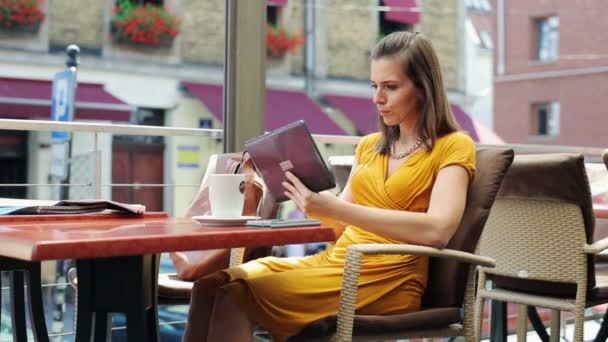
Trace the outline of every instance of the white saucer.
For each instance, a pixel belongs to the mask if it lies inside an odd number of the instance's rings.
[[[203,225],[208,226],[243,226],[247,221],[260,219],[262,217],[256,216],[243,216],[235,218],[222,218],[205,215],[203,216],[193,216],[192,219]]]

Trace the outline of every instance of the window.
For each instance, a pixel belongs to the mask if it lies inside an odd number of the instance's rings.
[[[466,0],[466,8],[469,10],[484,12],[490,12],[492,11],[492,7],[489,1],[487,0]]]
[[[130,0],[128,1],[134,5],[142,5],[149,4],[159,6],[163,6],[163,0]],[[113,2],[116,4],[114,5],[118,5],[121,1],[117,0]]]
[[[268,6],[266,7],[267,19],[267,24],[274,26],[276,26],[278,22],[279,12],[280,7],[278,6]]]
[[[560,133],[560,106],[559,102],[544,102],[542,103],[536,103],[532,105],[529,136],[558,136]]]
[[[489,50],[493,49],[493,44],[492,37],[490,33],[486,31],[481,31],[479,34],[481,45],[484,48]]]
[[[379,40],[385,36],[393,32],[398,31],[408,31],[412,29],[412,25],[407,23],[399,22],[385,19],[385,16],[387,12],[383,11],[379,11]],[[383,2],[379,0],[379,6],[384,6]]]
[[[535,26],[537,37],[537,42],[536,59],[545,62],[557,61],[559,54],[559,17],[555,16],[535,20]]]

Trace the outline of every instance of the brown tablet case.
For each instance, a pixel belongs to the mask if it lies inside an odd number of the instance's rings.
[[[246,142],[245,147],[249,153],[258,171],[261,175],[270,193],[277,202],[282,202],[289,199],[284,195],[284,189],[281,183],[286,180],[284,173],[288,170],[298,177],[311,191],[318,192],[334,188],[335,184],[334,177],[327,167],[313,140],[309,130],[304,121],[300,120],[253,139]]]

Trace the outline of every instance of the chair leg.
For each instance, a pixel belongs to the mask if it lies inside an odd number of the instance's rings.
[[[529,319],[535,330],[539,338],[543,342],[549,342],[549,335],[546,331],[546,329],[539,316],[536,307],[532,306],[527,306],[527,312]]]
[[[13,333],[13,338],[15,342],[27,341],[26,320],[25,314],[24,293],[24,286],[23,271],[10,271],[10,275],[11,283],[10,287],[11,303],[11,317]]]
[[[518,304],[518,314],[517,337],[517,341],[520,342],[525,342],[527,337],[527,305],[522,304]]]
[[[475,325],[475,337],[474,342],[479,342],[481,339],[481,332],[483,327],[484,305],[484,300],[485,299],[480,296],[479,295],[476,299],[476,307],[475,312],[476,318],[474,323]]]
[[[579,308],[575,312],[575,322],[574,335],[573,342],[581,342],[583,341],[584,333],[584,326],[585,320],[584,316],[585,310],[584,303],[583,301],[583,306]]]
[[[499,301],[493,300],[491,302],[491,319],[490,340],[493,342],[506,342],[507,340],[508,323],[507,310],[507,303]]]
[[[608,338],[608,307],[607,309],[602,320],[602,322],[599,330],[594,340],[594,342],[602,342],[607,340]]]
[[[558,310],[552,309],[551,312],[550,336],[550,342],[559,342],[561,333],[560,332],[560,311]]]
[[[48,342],[49,340],[45,317],[42,297],[41,274],[40,263],[31,263],[31,265],[25,273],[28,288],[29,306],[29,311],[34,337],[37,342]]]

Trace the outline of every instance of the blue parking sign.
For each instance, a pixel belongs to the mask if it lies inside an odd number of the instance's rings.
[[[53,79],[52,95],[51,118],[54,121],[58,121],[67,122],[72,121],[74,109],[74,101],[76,81],[76,69],[72,67],[63,71],[56,73]],[[60,131],[52,131],[51,136],[52,139],[58,141],[63,141],[68,140],[69,136],[68,132]]]

